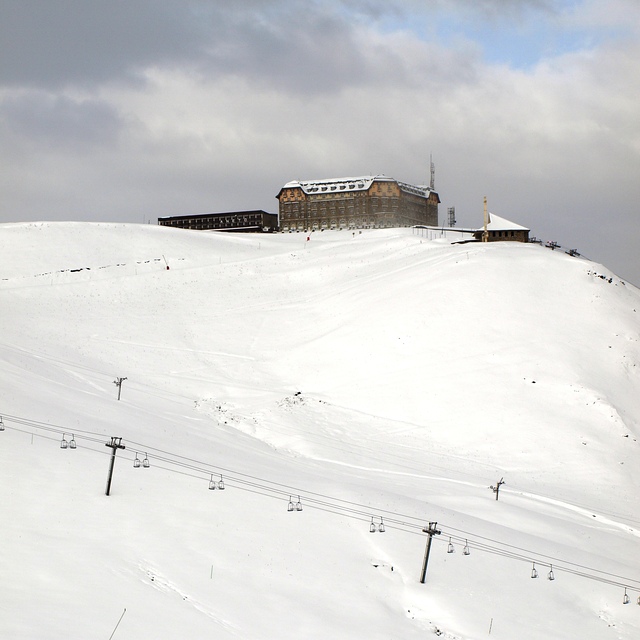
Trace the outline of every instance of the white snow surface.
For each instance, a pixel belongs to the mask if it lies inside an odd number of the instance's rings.
[[[488,213],[488,219],[487,229],[492,230],[530,230],[523,226],[518,224],[492,213]],[[482,230],[483,226],[482,228],[477,230]]]
[[[394,181],[393,179],[383,175],[371,175],[367,176],[334,178],[328,179],[298,181],[298,180],[291,181],[285,184],[283,188],[301,188],[306,193],[312,193],[320,190],[325,191],[335,191],[339,190],[350,191],[365,191],[369,189],[374,181]]]
[[[208,233],[141,225],[70,223],[0,224],[0,410],[6,429],[0,432],[0,638],[12,639],[155,638],[332,639],[409,640],[434,636],[450,639],[634,639],[640,638],[640,384],[640,291],[600,265],[532,244],[502,243],[452,245],[443,232],[403,229],[273,235]],[[419,583],[428,522],[437,522],[425,584]],[[109,498],[104,493],[113,436],[122,437]],[[59,448],[62,433],[79,444],[76,450]],[[386,532],[369,533],[371,519],[385,522]],[[132,466],[134,457],[150,459],[150,468]],[[288,512],[289,495],[304,508]],[[222,476],[225,491],[207,489]],[[498,501],[490,488],[503,478]],[[114,379],[124,377],[119,402]],[[534,561],[541,577],[529,578]],[[456,553],[446,553],[450,536]],[[625,586],[631,603],[622,603]]]

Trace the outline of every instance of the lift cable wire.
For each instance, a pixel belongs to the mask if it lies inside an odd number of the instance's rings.
[[[217,467],[195,459],[165,451],[139,442],[127,441],[140,449],[129,449],[130,453],[154,452],[153,459],[172,466],[162,466],[154,463],[154,467],[200,480],[210,475],[213,467],[215,474],[225,474],[226,486],[272,498],[283,499],[292,495],[302,496],[306,507],[361,521],[368,522],[373,514],[384,514],[387,528],[423,536],[424,519],[386,509],[373,509],[368,505],[294,487],[222,467]],[[542,566],[553,565],[553,569],[615,586],[640,589],[640,580],[622,576],[519,547],[497,540],[452,527],[442,526],[443,534],[480,551],[520,561],[535,562]],[[61,427],[6,414],[2,414],[4,418],[15,423],[58,435],[74,434],[77,439],[104,445],[104,435],[93,432]],[[34,435],[32,431],[11,426],[11,429],[22,433]],[[90,451],[106,455],[110,453],[91,447],[85,447]],[[47,435],[36,434],[42,438],[53,441],[57,439]],[[616,578],[626,582],[617,582],[611,578]],[[592,572],[601,575],[593,575],[586,572]],[[415,521],[406,523],[405,519]],[[631,583],[639,586],[632,588]]]
[[[442,525],[442,529],[443,535],[448,536],[461,541],[466,539],[473,540],[476,547],[486,546],[488,548],[492,547],[481,541],[485,541],[515,550],[513,553],[520,552],[527,554],[531,553],[529,550],[501,541],[451,527]],[[573,566],[579,569],[586,569],[609,575],[613,577],[636,582],[640,585],[640,581],[599,570],[577,563],[572,562],[546,554],[536,553],[537,556],[545,558],[553,563],[555,568],[557,562],[562,562]],[[465,535],[462,537],[450,532],[450,531],[456,531]]]

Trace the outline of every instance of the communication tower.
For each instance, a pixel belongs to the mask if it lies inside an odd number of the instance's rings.
[[[456,223],[455,212],[455,207],[449,207],[447,211],[448,211],[448,226],[451,227],[455,227]]]

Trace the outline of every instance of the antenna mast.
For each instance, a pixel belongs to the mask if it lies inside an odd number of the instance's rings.
[[[435,189],[435,165],[432,160],[432,156],[430,153],[430,189],[433,190]]]

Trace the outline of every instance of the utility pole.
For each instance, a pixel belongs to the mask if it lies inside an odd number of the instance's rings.
[[[126,449],[125,445],[121,444],[122,437],[111,437],[111,443],[105,443],[105,446],[110,447],[112,451],[105,494],[108,496],[110,495],[110,491],[113,472],[116,454],[118,449]]]
[[[429,522],[428,527],[424,527],[422,531],[428,534],[428,538],[426,546],[422,569],[420,582],[425,584],[428,563],[432,539],[434,535],[440,535],[441,531],[437,529],[437,522]]]
[[[123,381],[127,380],[127,378],[125,377],[118,377],[117,379],[113,381],[114,383],[118,388],[118,401],[120,400],[121,394],[121,388]]]
[[[502,477],[497,483],[495,487],[492,484],[490,487],[493,491],[494,492],[496,497],[496,501],[498,501],[499,497],[499,492],[501,484],[502,485],[506,483]]]

